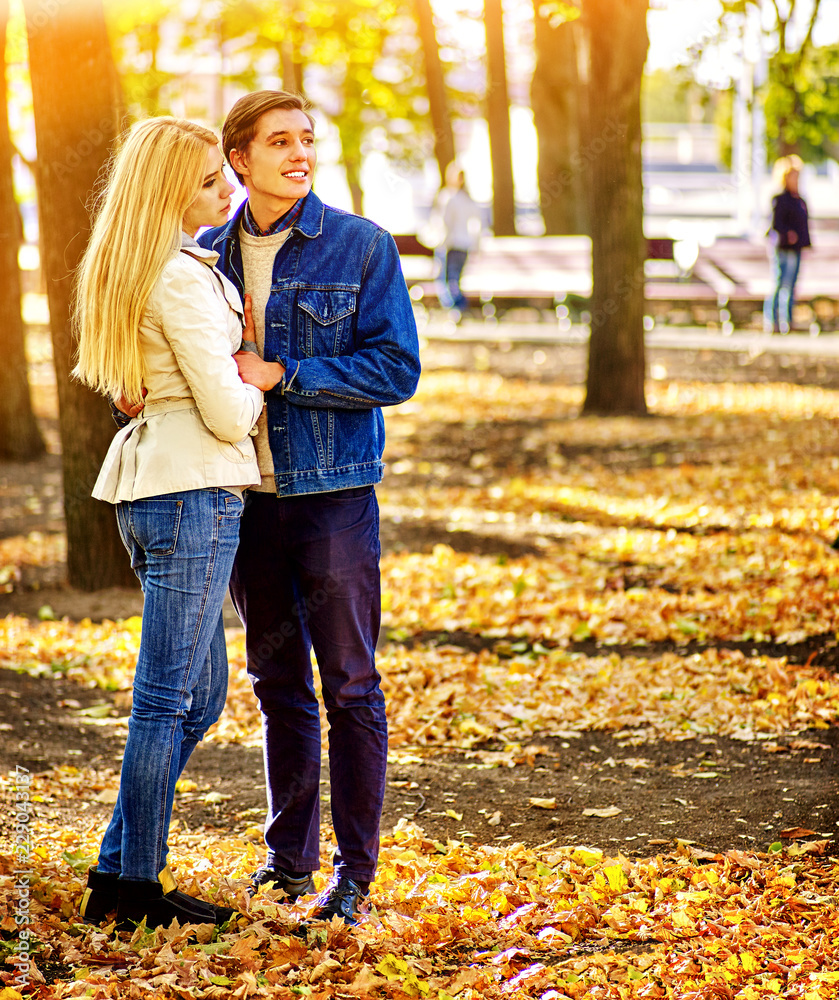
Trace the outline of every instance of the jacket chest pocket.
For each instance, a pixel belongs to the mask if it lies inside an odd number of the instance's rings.
[[[299,294],[298,303],[300,345],[305,357],[336,357],[346,350],[349,340],[353,317],[356,307],[356,293],[352,291],[304,289]]]

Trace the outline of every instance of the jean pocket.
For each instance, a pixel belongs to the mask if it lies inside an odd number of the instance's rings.
[[[130,502],[129,515],[130,534],[140,547],[148,553],[158,555],[171,555],[176,548],[184,502],[179,500],[147,498]]]
[[[368,498],[374,494],[374,488],[371,484],[358,487],[351,487],[323,494],[326,499],[330,502],[337,503],[346,503]]]
[[[244,508],[244,501],[237,496],[221,489],[220,494],[219,516],[240,519]]]

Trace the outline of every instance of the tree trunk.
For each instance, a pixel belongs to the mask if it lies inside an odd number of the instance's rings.
[[[25,0],[38,158],[42,259],[46,275],[52,339],[59,398],[59,419],[63,464],[64,503],[68,544],[68,578],[71,585],[86,590],[136,583],[117,531],[112,506],[92,499],[89,494],[115,430],[106,401],[69,377],[74,362],[75,342],[71,327],[71,303],[74,272],[88,240],[90,223],[86,206],[120,125],[117,77],[106,33],[101,3],[55,5]]]
[[[362,216],[364,196],[361,179],[362,158],[360,144],[361,138],[357,126],[349,116],[345,116],[338,123],[339,138],[341,145],[341,157],[344,168],[344,172],[352,202],[352,212]]]
[[[299,9],[296,0],[287,7],[285,18],[285,36],[280,46],[280,64],[282,79],[282,89],[290,93],[304,95],[303,66],[300,56],[300,38]]]
[[[431,120],[434,132],[434,154],[437,161],[441,185],[445,184],[445,173],[447,165],[455,159],[455,149],[453,131],[446,93],[445,82],[430,0],[415,0],[416,15],[423,52]]]
[[[547,235],[588,233],[588,171],[583,158],[583,144],[581,136],[581,85],[577,64],[576,23],[568,21],[552,26],[543,0],[534,0],[536,62],[532,79],[531,94],[535,125],[538,137],[538,176],[541,210]]]
[[[303,94],[303,68],[291,41],[286,40],[280,45],[280,57],[282,80],[282,89],[290,93]]]
[[[353,207],[354,214],[359,215],[363,215],[363,190],[360,181],[360,172],[347,166],[347,179]]]
[[[499,236],[516,235],[515,208],[510,135],[509,99],[507,86],[504,41],[502,0],[484,0],[485,22],[487,50],[487,118],[490,142],[493,179],[493,232]]]
[[[356,126],[348,115],[339,121],[338,128],[345,176],[351,197],[353,214],[363,215],[363,206],[364,196],[361,179],[362,158],[360,144],[361,137]]]
[[[358,215],[363,215],[364,192],[362,187],[361,174],[363,162],[362,145],[364,134],[363,116],[364,96],[358,83],[359,75],[354,69],[353,64],[349,61],[345,70],[343,85],[343,95],[344,101],[343,114],[338,117],[338,128],[341,147],[341,158],[343,162],[345,175],[352,201],[353,212]]]
[[[591,218],[593,289],[585,413],[622,414],[645,414],[644,267],[646,251],[643,227],[643,194],[640,93],[642,75],[648,47],[646,20],[649,0],[584,0],[582,7],[589,68],[589,126],[585,155],[591,175]]]
[[[14,152],[10,136],[6,101],[7,87],[5,54],[8,17],[8,0],[0,0],[0,47],[2,92],[0,96],[0,354],[4,362],[0,366],[0,458],[16,460],[35,459],[44,453],[45,445],[32,410],[25,352],[25,333],[21,310],[21,282],[18,261],[18,252],[22,235],[21,224],[13,186],[12,160]]]

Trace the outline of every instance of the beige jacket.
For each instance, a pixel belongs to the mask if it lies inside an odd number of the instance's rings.
[[[251,435],[263,406],[261,390],[242,382],[232,355],[240,348],[242,336],[242,304],[236,288],[213,267],[219,256],[184,236],[181,250],[168,261],[152,293],[140,326],[140,341],[145,360],[147,393],[144,410],[114,437],[94,488],[93,496],[111,503],[206,487],[241,487],[258,484],[261,480]]]

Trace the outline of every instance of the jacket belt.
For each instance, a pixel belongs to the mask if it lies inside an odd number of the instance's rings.
[[[145,404],[144,408],[138,416],[140,417],[181,410],[196,408],[197,404],[193,397],[183,397],[179,398],[166,398]]]

